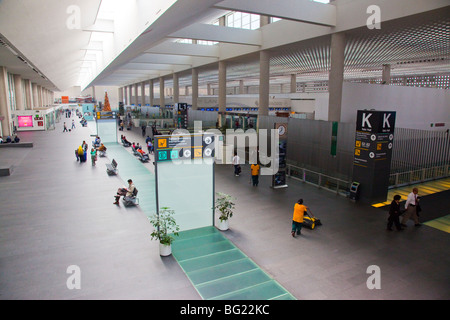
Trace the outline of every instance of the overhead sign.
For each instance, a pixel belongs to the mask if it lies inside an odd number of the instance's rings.
[[[112,119],[116,119],[116,112],[114,111],[103,111],[99,112],[96,112],[96,116],[97,120]]]
[[[215,136],[212,134],[208,134],[203,134],[159,136],[155,136],[155,160],[158,162],[176,160],[180,160],[214,158]]]

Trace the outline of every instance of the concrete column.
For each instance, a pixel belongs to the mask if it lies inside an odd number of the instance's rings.
[[[162,77],[159,78],[160,86],[160,107],[162,111],[165,107],[165,95],[164,78]]]
[[[25,85],[26,103],[25,107],[27,110],[31,110],[33,107],[33,100],[32,89],[32,85],[30,80],[26,79],[25,81]]]
[[[25,110],[25,106],[23,94],[22,85],[22,77],[19,75],[14,75],[15,98],[16,104],[16,110]]]
[[[336,33],[331,35],[331,69],[329,75],[329,104],[328,121],[335,121],[339,122],[341,119],[341,115],[342,93],[344,73],[344,56],[345,46],[346,42],[344,33]]]
[[[211,84],[208,83],[207,86],[207,95],[212,95],[211,90]]]
[[[37,85],[37,101],[38,101],[37,105],[38,107],[42,107],[43,106],[42,99],[42,87],[39,85]]]
[[[259,96],[259,109],[258,114],[262,116],[267,116],[269,108],[269,99],[270,77],[270,56],[268,51],[260,51],[260,73]]]
[[[141,82],[141,102],[142,106],[145,106],[146,102],[145,89],[145,81],[143,82]]]
[[[128,105],[128,91],[126,85],[124,88],[123,86],[124,101],[124,105]]]
[[[226,110],[226,84],[227,86],[226,79],[226,69],[227,67],[226,62],[220,60],[219,65],[219,81],[218,96],[219,112],[225,112]]]
[[[133,95],[132,90],[133,87],[134,86],[130,85],[128,87],[128,96],[129,94],[128,102],[130,106],[133,102],[133,97],[132,99]]]
[[[198,69],[194,68],[192,70],[192,109],[196,110],[198,106],[198,92],[199,94],[198,85]]]
[[[260,27],[262,27],[270,23],[270,18],[269,16],[261,15],[260,18]]]
[[[154,105],[154,81],[153,79],[149,81],[149,101],[150,99],[149,103],[151,107],[152,106]]]
[[[33,83],[32,84],[32,88],[33,100],[32,109],[33,109],[37,108],[39,103],[38,98],[38,93],[37,84]]]
[[[391,82],[391,65],[387,64],[385,65],[383,65],[382,76],[382,84],[384,84],[389,85]]]
[[[223,118],[221,113],[225,113],[226,111],[226,62],[224,61],[219,61],[219,76],[218,74],[219,80],[218,97],[219,113],[218,117],[219,127],[224,126],[226,119],[224,115]]]
[[[179,77],[177,73],[174,73],[173,76],[173,102],[175,103],[179,103]]]
[[[120,87],[118,90],[119,99],[119,103],[122,102],[123,104],[124,96],[123,91],[123,87]]]
[[[189,96],[190,95],[189,90],[189,86],[185,86],[185,96]]]
[[[296,93],[297,87],[296,78],[296,74],[291,74],[290,89],[290,93]]]
[[[1,136],[7,136],[12,134],[12,127],[11,114],[10,107],[11,109],[8,90],[8,78],[7,69],[4,67],[0,67],[0,110]]]
[[[245,93],[244,90],[244,82],[243,80],[239,80],[239,94],[243,94]]]
[[[133,99],[135,106],[138,106],[138,101],[139,103],[138,96],[139,98],[138,91],[138,84],[136,83],[132,86],[134,86],[134,101]]]

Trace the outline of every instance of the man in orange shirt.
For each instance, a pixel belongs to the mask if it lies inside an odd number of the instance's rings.
[[[260,168],[259,164],[252,164],[251,166],[251,170],[252,182],[253,186],[258,186],[259,178],[259,174]]]
[[[292,227],[291,235],[295,238],[295,234],[300,235],[305,212],[306,212],[308,208],[304,205],[303,204],[303,199],[299,199],[297,203],[295,204],[294,209]]]

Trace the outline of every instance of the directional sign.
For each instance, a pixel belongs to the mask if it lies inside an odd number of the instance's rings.
[[[173,160],[180,160],[195,159],[210,158],[214,158],[215,140],[215,135],[206,133],[204,134],[182,135],[159,136],[155,136],[155,142],[156,150],[155,148],[156,160],[157,162]]]

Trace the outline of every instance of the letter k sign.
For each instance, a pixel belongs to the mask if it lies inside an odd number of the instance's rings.
[[[383,114],[383,128],[387,128],[386,127],[390,128],[389,117],[390,119],[391,113],[387,114],[385,114],[387,113]]]
[[[362,127],[365,127],[365,123],[367,123],[367,127],[372,128],[371,123],[370,124],[369,119],[372,115],[372,113],[370,113],[366,116],[365,112],[364,114],[363,112],[362,121]]]

